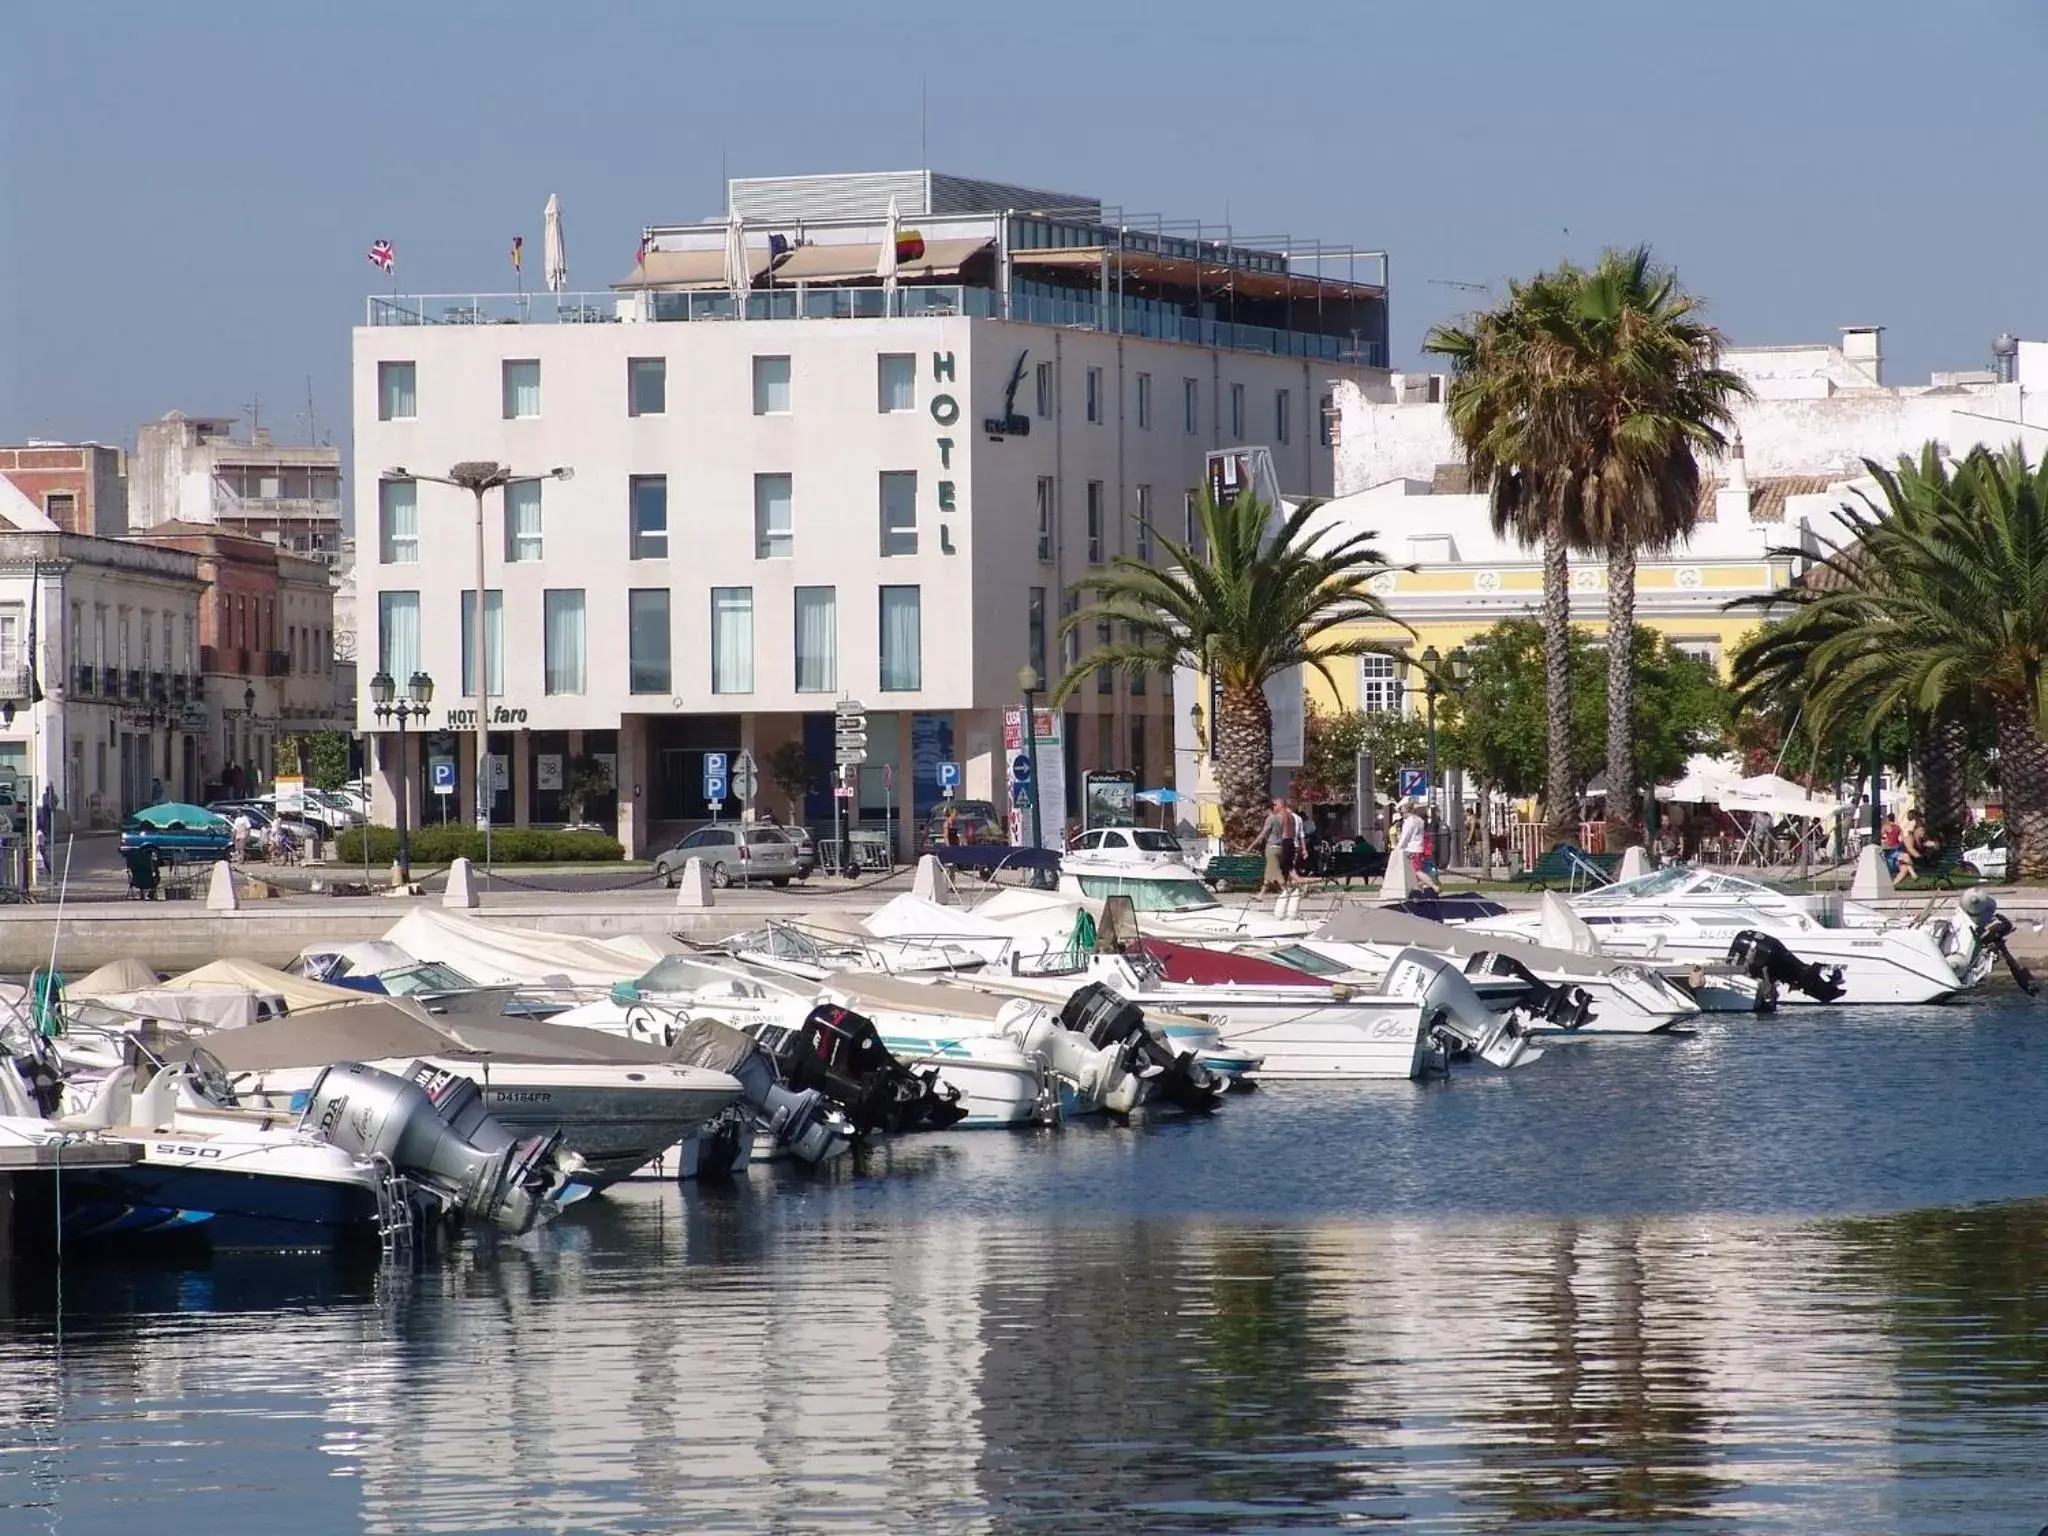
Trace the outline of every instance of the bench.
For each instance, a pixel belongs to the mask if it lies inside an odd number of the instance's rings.
[[[1265,864],[1264,854],[1226,854],[1211,855],[1202,867],[1201,878],[1213,890],[1220,891],[1230,887],[1247,886],[1256,889],[1263,883]]]
[[[1963,850],[1958,848],[1942,848],[1931,861],[1924,861],[1917,867],[1915,875],[1898,881],[1897,889],[1954,889],[1979,883],[1980,878],[1975,868],[1963,860]]]
[[[1571,845],[1559,844],[1541,856],[1534,865],[1509,877],[1509,883],[1525,885],[1531,890],[1545,890],[1560,884],[1567,890],[1596,887],[1611,882],[1620,859],[1617,854],[1593,854]]]

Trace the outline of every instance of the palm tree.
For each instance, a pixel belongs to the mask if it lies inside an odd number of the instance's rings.
[[[1737,683],[1750,692],[1790,679],[1805,685],[1808,730],[1822,733],[1843,724],[1866,736],[1893,710],[1940,722],[1986,704],[1992,712],[2015,871],[2024,879],[2048,879],[2048,581],[2048,462],[2030,466],[2018,444],[1997,455],[1979,447],[1952,470],[1933,443],[1891,469],[1866,460],[1881,497],[1863,495],[1836,513],[1844,534],[1800,580],[1768,598],[1793,610],[1738,657]]]
[[[1118,667],[1130,672],[1190,667],[1208,676],[1218,693],[1211,734],[1227,841],[1240,848],[1255,840],[1270,792],[1272,749],[1266,682],[1296,666],[1313,667],[1336,687],[1327,663],[1335,659],[1398,652],[1396,645],[1340,632],[1361,625],[1394,622],[1366,583],[1388,568],[1366,532],[1344,535],[1308,527],[1319,503],[1305,500],[1276,524],[1270,507],[1249,493],[1220,504],[1204,490],[1195,503],[1202,555],[1156,528],[1151,535],[1164,553],[1160,567],[1124,555],[1074,588],[1077,597],[1094,597],[1061,621],[1062,637],[1105,623],[1121,627],[1121,637],[1096,647],[1066,672],[1052,691],[1057,705],[1101,667]]]
[[[1733,401],[1748,394],[1741,379],[1717,366],[1721,335],[1698,318],[1698,302],[1642,248],[1606,252],[1590,272],[1567,263],[1511,290],[1507,304],[1464,327],[1438,327],[1424,345],[1451,358],[1455,374],[1448,411],[1474,477],[1490,494],[1495,530],[1543,547],[1548,735],[1545,811],[1553,836],[1568,833],[1577,819],[1570,772],[1569,552],[1604,553],[1609,567],[1607,811],[1621,836],[1632,836],[1636,790],[1633,657],[1635,564],[1639,549],[1665,547],[1690,533],[1696,517],[1700,481],[1695,452],[1725,448]]]

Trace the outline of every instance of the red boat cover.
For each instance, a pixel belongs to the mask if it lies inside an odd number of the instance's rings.
[[[1141,939],[1137,947],[1162,967],[1166,980],[1177,983],[1199,985],[1239,984],[1268,986],[1277,985],[1327,986],[1322,980],[1276,962],[1252,956],[1175,943],[1154,938]]]

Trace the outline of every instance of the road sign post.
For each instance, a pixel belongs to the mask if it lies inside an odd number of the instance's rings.
[[[722,752],[706,752],[703,761],[703,795],[708,804],[714,825],[728,792],[728,775],[729,759],[727,754]]]
[[[750,816],[752,804],[758,790],[758,777],[755,759],[750,751],[742,750],[733,762],[730,780],[731,793],[746,809],[746,814]]]
[[[936,771],[937,784],[944,798],[953,799],[961,781],[961,765],[956,761],[945,761],[937,764]]]
[[[864,706],[860,701],[842,697],[835,705],[835,764],[840,780],[834,796],[834,821],[835,867],[844,873],[848,866],[846,838],[850,833],[854,811],[847,812],[846,832],[842,835],[839,800],[847,797],[848,784],[857,786],[859,766],[867,761],[867,718]]]
[[[1420,767],[1404,767],[1397,768],[1397,794],[1399,799],[1407,801],[1423,797],[1427,793],[1428,781],[1426,770]]]

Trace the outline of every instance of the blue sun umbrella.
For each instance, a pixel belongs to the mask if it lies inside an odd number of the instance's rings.
[[[203,807],[181,802],[165,802],[138,810],[130,819],[131,823],[156,829],[216,832],[229,831],[227,819]]]

